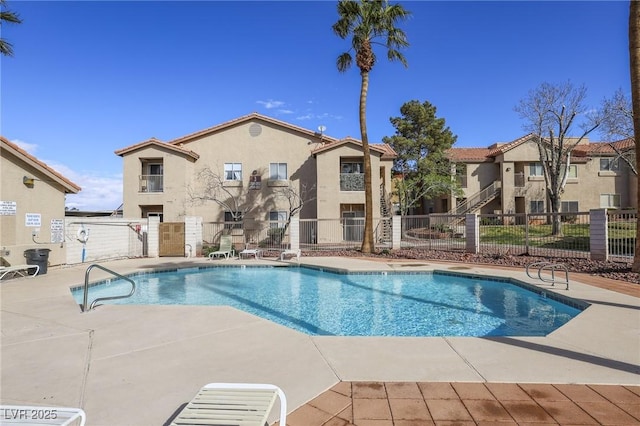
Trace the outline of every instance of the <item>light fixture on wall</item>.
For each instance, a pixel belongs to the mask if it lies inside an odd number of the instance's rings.
[[[510,166],[509,168],[508,166],[506,169],[506,172],[510,172],[511,170]]]
[[[23,184],[29,188],[33,188],[34,186],[34,184],[35,178],[31,178],[26,176],[23,176]]]

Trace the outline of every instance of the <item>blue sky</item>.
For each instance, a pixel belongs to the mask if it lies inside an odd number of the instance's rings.
[[[343,74],[337,71],[334,60],[350,46],[331,32],[331,25],[337,20],[336,1],[181,1],[8,1],[9,8],[20,14],[23,24],[3,26],[1,36],[14,45],[15,57],[0,59],[1,134],[62,173],[84,189],[80,194],[67,197],[67,206],[87,210],[116,209],[122,201],[122,160],[113,151],[154,137],[167,141],[254,112],[258,112],[312,130],[325,125],[325,133],[334,137],[359,136],[358,107],[360,76],[356,67]],[[388,118],[398,116],[401,105],[409,100],[430,101],[458,137],[457,147],[484,147],[498,141],[510,141],[524,134],[523,123],[512,108],[541,82],[585,84],[589,92],[588,104],[593,108],[620,88],[630,95],[627,29],[628,1],[496,1],[408,1],[400,3],[414,15],[400,26],[406,31],[411,47],[404,51],[410,67],[387,61],[384,51],[378,51],[379,60],[371,75],[367,115],[370,142],[376,142],[395,133]]]

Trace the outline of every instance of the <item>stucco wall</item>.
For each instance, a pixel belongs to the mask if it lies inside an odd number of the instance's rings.
[[[64,231],[55,229],[64,226],[65,202],[64,188],[43,173],[3,149],[0,161],[0,174],[1,180],[0,201],[11,204],[7,207],[4,214],[0,216],[0,246],[2,250],[0,254],[7,262],[14,265],[28,263],[24,256],[24,251],[28,249],[50,249],[49,256],[49,265],[58,265],[66,262],[66,251],[65,244],[57,237],[63,235]],[[24,184],[22,179],[26,176],[35,179],[31,188]],[[27,223],[27,214],[32,219],[32,223]]]

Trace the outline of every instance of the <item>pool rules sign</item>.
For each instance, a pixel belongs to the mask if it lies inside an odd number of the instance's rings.
[[[64,243],[64,219],[51,219],[50,227],[51,231],[51,243]]]

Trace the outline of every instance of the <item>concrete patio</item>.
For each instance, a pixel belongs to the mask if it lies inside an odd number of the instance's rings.
[[[374,399],[383,399],[393,412],[392,398],[401,389],[415,396],[415,391],[446,386],[456,390],[464,384],[497,389],[498,384],[513,384],[526,394],[525,384],[542,384],[547,387],[571,384],[610,385],[636,396],[626,401],[628,411],[616,406],[635,421],[640,420],[640,335],[640,297],[580,282],[580,278],[573,275],[570,290],[553,290],[593,304],[572,321],[546,337],[508,338],[402,338],[309,336],[229,307],[177,306],[129,306],[105,305],[83,314],[68,289],[82,284],[87,264],[73,267],[51,268],[46,275],[8,280],[0,284],[1,310],[1,403],[82,407],[86,411],[89,425],[163,425],[186,402],[191,399],[203,384],[214,382],[264,382],[279,385],[288,397],[291,426],[332,424],[383,425],[435,424],[437,415],[403,424],[406,419],[356,417],[356,401],[365,389],[377,389]],[[450,265],[421,261],[398,263],[342,258],[302,257],[301,263],[323,268],[339,268],[352,271],[441,270],[515,277],[534,284],[521,270],[494,269],[470,265]],[[160,258],[120,260],[101,264],[121,274],[147,270],[218,264],[283,264],[268,260],[220,260]],[[346,397],[343,416],[323,410],[317,397],[336,394]],[[311,407],[330,415],[317,423],[306,414]],[[102,271],[94,270],[91,280],[107,277]],[[509,392],[491,394],[496,401]],[[551,292],[549,285],[536,283]],[[472,416],[469,424],[481,421]]]

